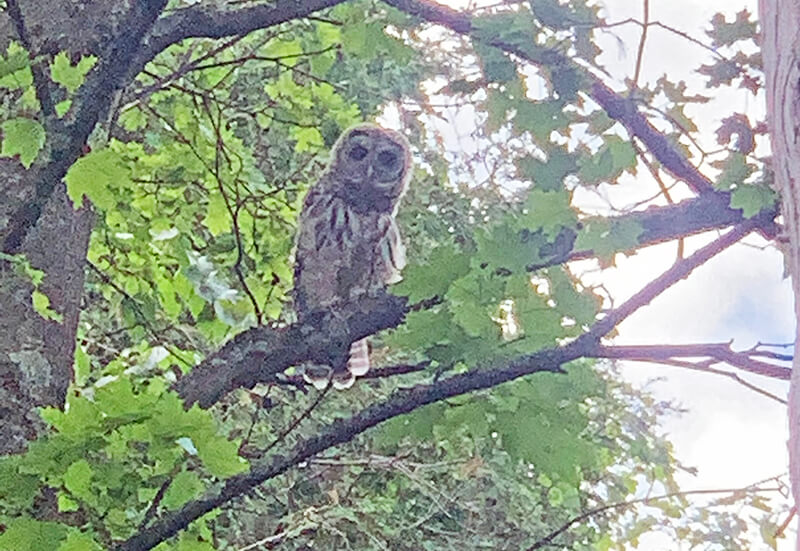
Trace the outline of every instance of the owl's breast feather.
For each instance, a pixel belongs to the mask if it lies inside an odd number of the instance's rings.
[[[391,199],[374,186],[367,182],[353,183],[344,187],[337,195],[354,210],[361,214],[369,212],[391,212],[393,207]]]

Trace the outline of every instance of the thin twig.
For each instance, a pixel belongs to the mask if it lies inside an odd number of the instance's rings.
[[[739,241],[754,229],[756,225],[751,220],[735,227],[726,234],[692,254],[688,258],[678,260],[674,265],[660,276],[652,281],[617,308],[610,312],[587,333],[579,338],[600,338],[608,333],[621,322],[643,306],[647,305],[667,288],[678,281],[685,278],[697,267],[704,264],[710,259],[725,249]]]
[[[32,44],[26,28],[22,14],[17,0],[7,0],[6,5],[7,11],[22,45],[27,51],[29,56],[31,72],[33,77],[35,92],[41,108],[46,128],[52,132],[64,131],[56,113],[55,106],[50,90],[51,82],[42,68],[44,62],[33,60]]]
[[[147,525],[155,516],[159,506],[165,495],[167,490],[176,476],[181,470],[184,462],[179,460],[176,463],[167,475],[165,480],[159,488],[144,516],[139,526],[139,530],[144,529]]]
[[[650,13],[649,6],[649,0],[643,0],[643,17],[642,32],[639,43],[635,65],[635,68],[632,85],[634,91],[638,86],[643,58],[644,50],[646,42],[649,25],[649,17]]]
[[[624,509],[641,504],[647,505],[651,502],[680,497],[696,495],[733,494],[740,494],[750,492],[764,493],[769,492],[781,492],[781,487],[773,487],[759,488],[751,485],[740,488],[726,489],[716,489],[681,491],[667,493],[657,496],[647,497],[605,505],[591,510],[574,517],[529,547],[525,551],[534,551],[550,545],[555,538],[568,530],[571,526],[604,512],[615,509]]]

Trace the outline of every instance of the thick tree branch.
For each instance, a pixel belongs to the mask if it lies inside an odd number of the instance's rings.
[[[45,205],[71,165],[78,159],[89,136],[98,121],[108,110],[112,102],[113,94],[124,85],[130,67],[143,39],[166,4],[166,0],[152,0],[144,2],[133,2],[131,10],[120,24],[121,31],[110,42],[96,67],[88,74],[85,82],[79,89],[73,102],[72,121],[59,135],[50,136],[51,161],[25,175],[35,190],[33,198],[22,205],[12,216],[3,237],[2,251],[10,254],[18,251],[30,229],[37,223]]]
[[[682,358],[711,358],[716,363],[725,363],[747,372],[781,380],[789,380],[791,375],[791,368],[775,365],[755,359],[753,351],[745,351],[737,352],[732,349],[730,343],[708,343],[706,344],[659,345],[621,345],[597,348],[595,357],[600,358],[618,359],[656,363]]]
[[[138,55],[135,65],[140,69],[162,51],[172,44],[188,38],[220,38],[237,35],[242,35],[305,17],[315,12],[343,3],[346,0],[278,0],[272,3],[231,10],[221,10],[210,4],[201,4],[176,10],[171,14],[159,20],[152,30],[151,37]]]
[[[326,356],[349,345],[347,333],[342,327],[359,325],[354,340],[401,324],[406,312],[405,305],[389,297],[376,297],[354,306],[345,319],[329,317],[318,320],[317,329],[295,325],[283,328],[261,327],[239,334],[180,380],[175,387],[188,406],[196,403],[205,409],[211,406],[235,388],[252,388],[255,384],[276,382],[275,376],[291,366],[316,358],[325,360]],[[725,228],[741,219],[741,213],[729,207],[727,196],[723,194],[711,194],[665,207],[655,207],[621,216],[620,220],[635,219],[643,228],[640,244],[645,246],[708,230]],[[736,235],[730,234],[711,244],[696,262],[693,255],[674,267],[680,277],[717,252],[736,240],[761,223],[769,223],[770,214],[747,221],[739,227]],[[591,251],[568,251],[556,253],[548,262],[530,268],[539,268],[556,265],[571,260],[591,257]],[[660,282],[649,288],[651,294],[660,292]],[[340,347],[332,348],[332,335],[337,335]]]
[[[658,244],[712,230],[720,230],[745,221],[741,211],[730,207],[730,195],[725,192],[715,192],[667,206],[652,206],[645,210],[632,212],[607,219],[613,222],[626,224],[632,222],[641,226],[642,230],[637,248]],[[552,251],[552,256],[545,261],[529,265],[527,270],[532,271],[566,262],[591,258],[595,256],[595,252],[591,250],[573,250],[574,240],[564,240],[562,244],[556,243],[556,250]],[[772,235],[777,233],[778,226],[774,223],[775,212],[765,211],[754,217],[756,227]]]
[[[713,183],[696,169],[639,111],[635,102],[616,93],[598,79],[581,68],[559,53],[553,52],[546,64],[571,68],[579,72],[589,84],[588,95],[604,109],[610,117],[624,125],[632,135],[640,139],[655,158],[676,178],[683,181],[698,193],[713,193]],[[429,0],[382,0],[387,4],[407,13],[427,21],[441,25],[463,35],[471,35],[475,29],[470,16]],[[496,38],[486,41],[491,45],[537,66],[544,64],[542,59],[536,59],[521,47]]]
[[[408,413],[425,405],[478,390],[490,388],[536,372],[560,373],[564,364],[582,357],[594,357],[600,347],[600,339],[628,316],[651,301],[656,296],[688,275],[695,268],[745,235],[755,224],[749,223],[737,228],[678,263],[616,310],[611,311],[588,332],[565,346],[544,350],[501,363],[472,370],[437,382],[397,390],[388,398],[344,419],[337,419],[316,435],[300,441],[286,455],[277,455],[254,464],[248,472],[228,479],[225,483],[210,490],[205,497],[187,504],[177,512],[169,515],[118,546],[115,551],[145,551],[174,535],[201,516],[296,465],[331,447],[349,441],[359,434],[391,418]],[[342,340],[341,330],[333,344],[335,348],[361,337],[354,334]],[[360,329],[367,329],[375,320],[363,321]],[[364,316],[375,318],[376,312],[366,312]]]
[[[187,407],[195,403],[205,408],[209,407],[235,388],[251,388],[257,383],[274,382],[277,374],[292,366],[308,361],[332,366],[345,359],[351,343],[381,330],[397,326],[402,322],[408,310],[403,299],[385,294],[375,297],[367,297],[349,307],[345,313],[321,315],[307,324],[294,324],[284,328],[260,327],[239,334],[186,375],[174,387],[184,400]]]

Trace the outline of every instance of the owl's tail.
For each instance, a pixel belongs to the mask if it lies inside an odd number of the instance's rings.
[[[356,377],[366,374],[370,368],[369,351],[367,339],[362,339],[351,344],[350,356],[345,370],[331,373],[330,367],[318,365],[306,365],[301,368],[301,372],[306,381],[319,389],[324,389],[330,380],[334,388],[339,389],[348,388],[353,385]]]
[[[362,376],[368,372],[370,368],[369,350],[368,347],[367,339],[362,339],[352,343],[350,350],[350,357],[347,364],[347,368],[354,377]]]

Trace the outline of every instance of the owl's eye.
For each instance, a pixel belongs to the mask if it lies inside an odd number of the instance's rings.
[[[360,145],[355,145],[349,150],[348,155],[349,158],[356,161],[360,161],[364,159],[368,154],[368,150],[364,147]]]
[[[378,163],[382,166],[386,168],[394,168],[397,164],[398,159],[396,153],[389,151],[385,150],[378,153],[377,158]]]

